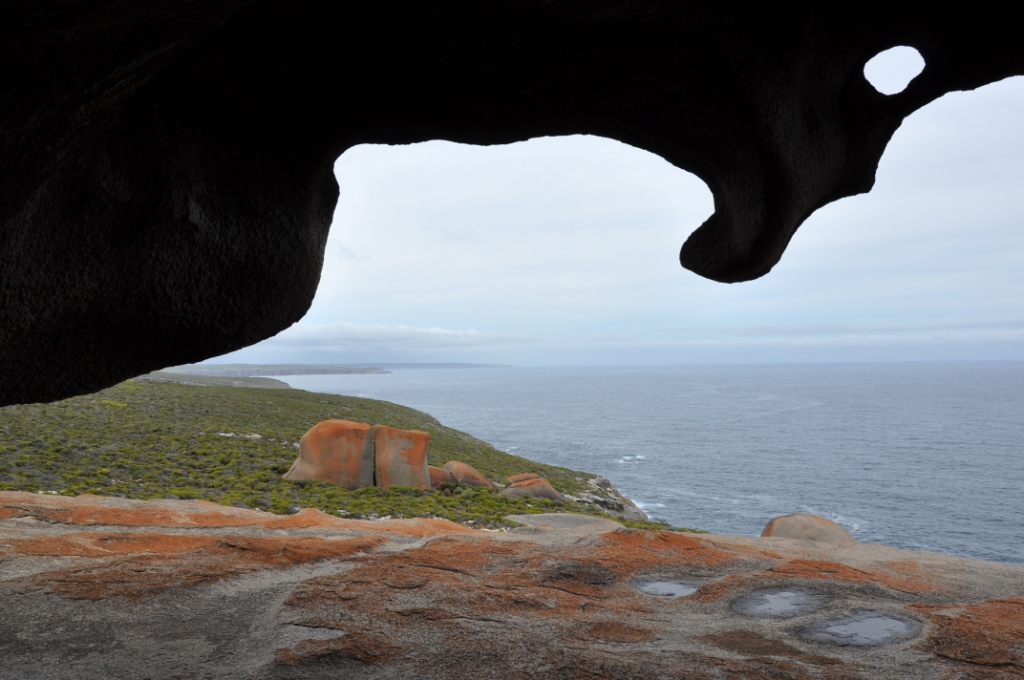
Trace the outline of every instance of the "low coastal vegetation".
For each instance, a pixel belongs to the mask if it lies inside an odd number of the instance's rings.
[[[197,499],[282,514],[312,507],[337,516],[356,518],[439,517],[479,527],[503,526],[507,515],[570,511],[602,516],[599,506],[587,502],[558,503],[539,499],[499,497],[488,488],[452,485],[426,490],[396,487],[349,490],[326,482],[297,482],[281,479],[297,456],[299,439],[313,424],[331,417],[429,432],[428,462],[437,467],[452,459],[466,462],[494,481],[503,482],[508,475],[532,471],[548,479],[559,492],[575,497],[594,491],[595,475],[544,464],[498,451],[485,442],[443,425],[425,413],[383,401],[286,389],[259,389],[129,381],[103,391],[50,404],[19,405],[0,409],[0,489],[72,495],[92,494],[141,499],[171,498]],[[670,529],[662,523],[626,521],[627,526]]]

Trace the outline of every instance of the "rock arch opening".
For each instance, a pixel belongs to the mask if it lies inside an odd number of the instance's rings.
[[[879,93],[890,96],[903,92],[915,78],[923,72],[926,66],[925,61],[918,50],[909,46],[897,46],[878,53],[867,62],[864,67],[864,77]]]

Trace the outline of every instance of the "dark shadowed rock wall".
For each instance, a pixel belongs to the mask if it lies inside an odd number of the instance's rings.
[[[78,3],[65,0],[4,2],[0,33],[0,404],[51,400],[91,391],[164,366],[200,361],[268,338],[303,317],[317,288],[327,233],[338,192],[331,165],[344,150],[358,143],[407,143],[435,139],[482,144],[506,143],[543,135],[583,133],[607,136],[648,150],[703,178],[714,194],[715,212],[682,246],[682,265],[724,283],[748,280],[770,272],[803,219],[831,200],[870,190],[883,148],[906,115],[952,89],[968,89],[1024,71],[1024,48],[1012,23],[984,3],[924,14],[917,3],[762,6],[646,0],[327,3],[236,0]],[[881,50],[903,43],[919,49],[927,68],[903,93],[887,98],[863,79],[863,64]]]

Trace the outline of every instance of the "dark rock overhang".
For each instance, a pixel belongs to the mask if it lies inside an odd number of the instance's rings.
[[[947,92],[974,88],[1024,71],[1024,47],[1015,25],[985,4],[942,9],[917,3],[741,5],[653,0],[325,3],[234,0],[93,3],[23,0],[4,4],[0,42],[0,404],[52,400],[101,388],[154,369],[216,356],[270,337],[303,316],[317,288],[328,229],[338,192],[331,166],[343,150],[360,143],[407,143],[436,139],[478,144],[507,143],[544,135],[591,134],[613,138],[655,153],[706,181],[714,196],[715,212],[682,246],[682,266],[716,281],[737,282],[764,276],[778,261],[796,229],[815,210],[831,201],[870,190],[883,149],[905,116]],[[897,96],[880,95],[863,79],[863,65],[875,54],[894,45],[914,46],[926,60],[925,71]]]

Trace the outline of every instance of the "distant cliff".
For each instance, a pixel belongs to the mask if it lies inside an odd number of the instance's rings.
[[[281,365],[235,364],[220,364],[218,365],[191,365],[166,369],[166,372],[203,376],[232,377],[337,374],[385,374],[391,372],[379,367],[368,367],[362,366],[285,364]]]

